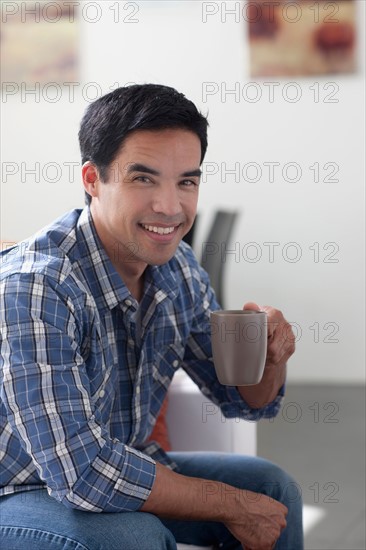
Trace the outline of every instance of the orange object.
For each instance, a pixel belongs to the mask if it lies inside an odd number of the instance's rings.
[[[155,441],[161,446],[164,451],[171,451],[171,447],[166,419],[166,415],[168,406],[168,397],[166,396],[164,400],[156,422],[153,430],[149,438],[149,441]]]

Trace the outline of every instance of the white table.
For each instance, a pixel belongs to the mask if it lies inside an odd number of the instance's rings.
[[[202,394],[196,385],[186,374],[183,370],[179,370],[175,375],[169,389],[169,401],[167,418],[170,440],[174,451],[215,451],[236,453],[256,456],[256,423],[238,419],[229,419],[225,418],[218,407]]]

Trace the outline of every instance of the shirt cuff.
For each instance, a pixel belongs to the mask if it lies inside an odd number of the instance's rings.
[[[236,417],[242,418],[249,421],[257,421],[263,418],[271,418],[276,416],[280,410],[285,392],[285,384],[279,389],[279,390],[277,395],[273,401],[260,408],[251,408],[238,391],[236,387],[232,386],[227,386],[226,390],[228,399],[228,402],[222,408],[223,414],[229,418]]]
[[[126,512],[139,510],[150,495],[156,475],[156,462],[150,457],[133,448],[119,442],[113,442],[104,446],[84,474],[64,497],[63,502],[65,506],[95,512]]]

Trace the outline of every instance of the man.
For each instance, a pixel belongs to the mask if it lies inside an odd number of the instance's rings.
[[[207,147],[207,121],[191,102],[172,88],[149,84],[120,88],[90,104],[83,119],[79,135],[83,166],[82,175],[88,204],[85,209],[70,212],[13,250],[2,255],[2,315],[1,418],[2,548],[110,550],[174,549],[177,541],[230,548],[302,550],[301,500],[291,492],[294,482],[276,466],[262,459],[218,454],[168,454],[148,440],[173,375],[180,365],[227,416],[255,420],[277,414],[283,394],[286,364],[294,349],[293,336],[281,312],[266,307],[270,327],[266,369],[261,383],[252,387],[230,387],[219,384],[212,363],[209,324],[210,311],[219,308],[205,272],[200,268],[190,247],[180,240],[192,226],[196,212],[201,166]]]

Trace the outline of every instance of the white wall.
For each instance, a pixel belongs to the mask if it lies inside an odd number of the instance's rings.
[[[256,80],[256,86],[263,96],[256,102],[249,102],[255,87],[243,88],[250,81],[245,23],[229,16],[222,23],[224,3],[218,1],[219,13],[202,21],[203,4],[199,2],[137,2],[136,24],[127,21],[134,4],[120,2],[120,22],[114,22],[113,2],[100,2],[101,16],[97,23],[80,20],[81,81],[72,99],[69,88],[63,88],[59,101],[51,102],[51,88],[38,104],[33,95],[2,95],[3,171],[1,225],[1,238],[10,241],[24,238],[68,209],[82,205],[83,199],[78,166],[70,179],[70,163],[78,163],[77,129],[84,108],[99,88],[104,92],[128,82],[157,82],[171,85],[182,91],[210,116],[209,145],[204,167],[211,170],[218,166],[218,173],[207,177],[201,188],[199,233],[204,237],[214,208],[225,207],[240,210],[241,215],[231,247],[237,253],[227,255],[227,306],[238,308],[248,299],[280,307],[298,332],[298,350],[289,365],[289,380],[298,382],[357,383],[364,381],[364,168],[363,159],[365,142],[364,129],[364,1],[357,1],[359,22],[359,69],[356,75],[338,77],[270,79],[277,82],[272,103],[265,81]],[[241,171],[249,162],[261,166],[262,176],[256,184],[228,175],[225,184],[221,163],[232,169],[237,162]],[[302,175],[298,182],[285,181],[280,172],[287,163],[295,163]],[[337,163],[337,182],[325,182],[324,177],[331,174],[332,165],[322,168],[327,163]],[[268,162],[280,163],[273,182],[269,182]],[[39,161],[40,182],[24,171],[34,166]],[[240,97],[235,101],[234,95],[220,96],[226,88],[239,87]],[[313,163],[320,163],[320,182],[314,182]],[[204,98],[203,91],[208,84],[219,92]],[[296,89],[302,94],[298,102],[290,102],[282,97],[292,97]],[[314,101],[314,85],[319,82],[319,102]],[[287,179],[295,177],[295,171],[288,166]],[[248,171],[248,179],[255,178],[253,169]],[[91,9],[87,15],[91,20],[96,12]],[[270,261],[270,245],[275,253]],[[297,253],[299,261],[291,261]]]

